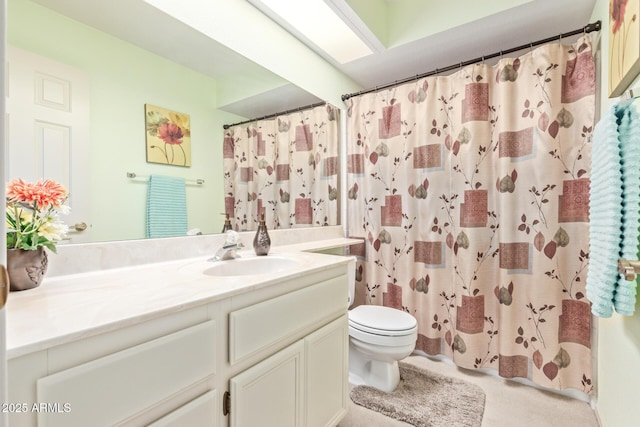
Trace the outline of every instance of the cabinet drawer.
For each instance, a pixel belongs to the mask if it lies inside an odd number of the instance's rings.
[[[280,343],[281,348],[299,338],[321,324],[345,312],[347,308],[347,278],[345,274],[319,283],[230,313],[229,320],[230,333],[229,338],[229,358],[232,365],[268,348],[273,345]]]
[[[178,427],[191,426],[216,427],[215,407],[217,395],[216,391],[209,391],[158,420],[147,427]]]
[[[98,420],[104,425],[112,425],[139,412],[202,379],[215,374],[216,359],[215,330],[215,321],[212,320],[186,329],[40,379],[36,382],[38,401],[63,405],[68,404],[69,411],[65,413],[43,412],[38,414],[38,424],[49,426],[87,426]]]

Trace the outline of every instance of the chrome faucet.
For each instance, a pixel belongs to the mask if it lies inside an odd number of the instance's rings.
[[[238,241],[238,233],[232,230],[228,230],[226,239],[223,245],[209,261],[215,261],[230,260],[239,257],[236,252],[238,250],[244,247],[242,243]]]
[[[225,243],[222,248],[217,251],[213,258],[209,259],[211,261],[216,261],[229,260],[234,259],[240,257],[236,253],[236,251],[243,248],[245,246],[241,243]]]

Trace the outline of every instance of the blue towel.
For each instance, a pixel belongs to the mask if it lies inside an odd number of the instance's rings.
[[[628,102],[620,108],[618,113],[619,119],[618,131],[619,135],[623,189],[622,220],[622,238],[620,256],[625,259],[632,260],[638,258],[638,239],[640,235],[638,228],[640,217],[640,125],[640,117],[634,105]],[[614,307],[617,312],[624,315],[633,315],[635,310],[636,294],[636,282],[627,280],[620,274],[614,297]]]
[[[186,201],[185,180],[182,178],[170,177],[158,175],[151,175],[148,184],[146,226],[146,237],[163,237],[184,236],[187,232],[187,216]]]
[[[629,103],[612,105],[596,126],[593,135],[591,184],[590,189],[590,259],[586,286],[587,296],[592,303],[592,314],[602,317],[611,317],[614,308],[619,314],[632,315],[635,307],[635,282],[626,281],[617,271],[617,262],[619,258],[635,259],[637,257],[639,208],[640,204],[640,133],[638,129],[640,119],[634,106]]]
[[[590,187],[590,226],[589,230],[590,250],[590,258],[586,284],[587,297],[592,303],[591,310],[593,314],[602,317],[611,317],[613,310],[613,297],[618,277],[617,264],[620,247],[620,227],[622,216],[622,176],[620,168],[620,152],[618,137],[616,106],[612,106],[596,125],[593,133],[591,182]]]

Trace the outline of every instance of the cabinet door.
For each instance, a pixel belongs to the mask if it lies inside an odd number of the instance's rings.
[[[231,404],[230,427],[295,427],[303,425],[304,379],[303,372],[304,356],[304,344],[301,340],[282,350],[234,377],[230,381]]]
[[[334,426],[347,413],[348,392],[348,317],[344,315],[308,336],[305,340],[306,382],[306,427]]]

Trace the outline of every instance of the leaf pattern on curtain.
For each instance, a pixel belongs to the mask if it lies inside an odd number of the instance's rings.
[[[572,46],[550,43],[517,58],[503,58],[494,66],[479,64],[468,66],[451,75],[431,77],[348,100],[347,204],[349,236],[363,238],[363,244],[353,247],[351,253],[358,256],[356,304],[380,304],[404,310],[418,318],[419,334],[416,349],[430,355],[445,354],[463,368],[495,368],[503,378],[524,377],[544,387],[556,389],[574,388],[592,394],[590,303],[585,299],[585,280],[589,254],[588,233],[588,195],[590,171],[590,138],[594,124],[595,96],[595,68],[590,36],[583,37]]]
[[[231,217],[234,228],[239,231],[257,229],[261,215],[264,214],[267,226],[273,229],[284,228],[336,225],[338,221],[339,123],[339,109],[329,104],[313,108],[229,128],[225,132],[223,151],[225,194],[225,212]]]

